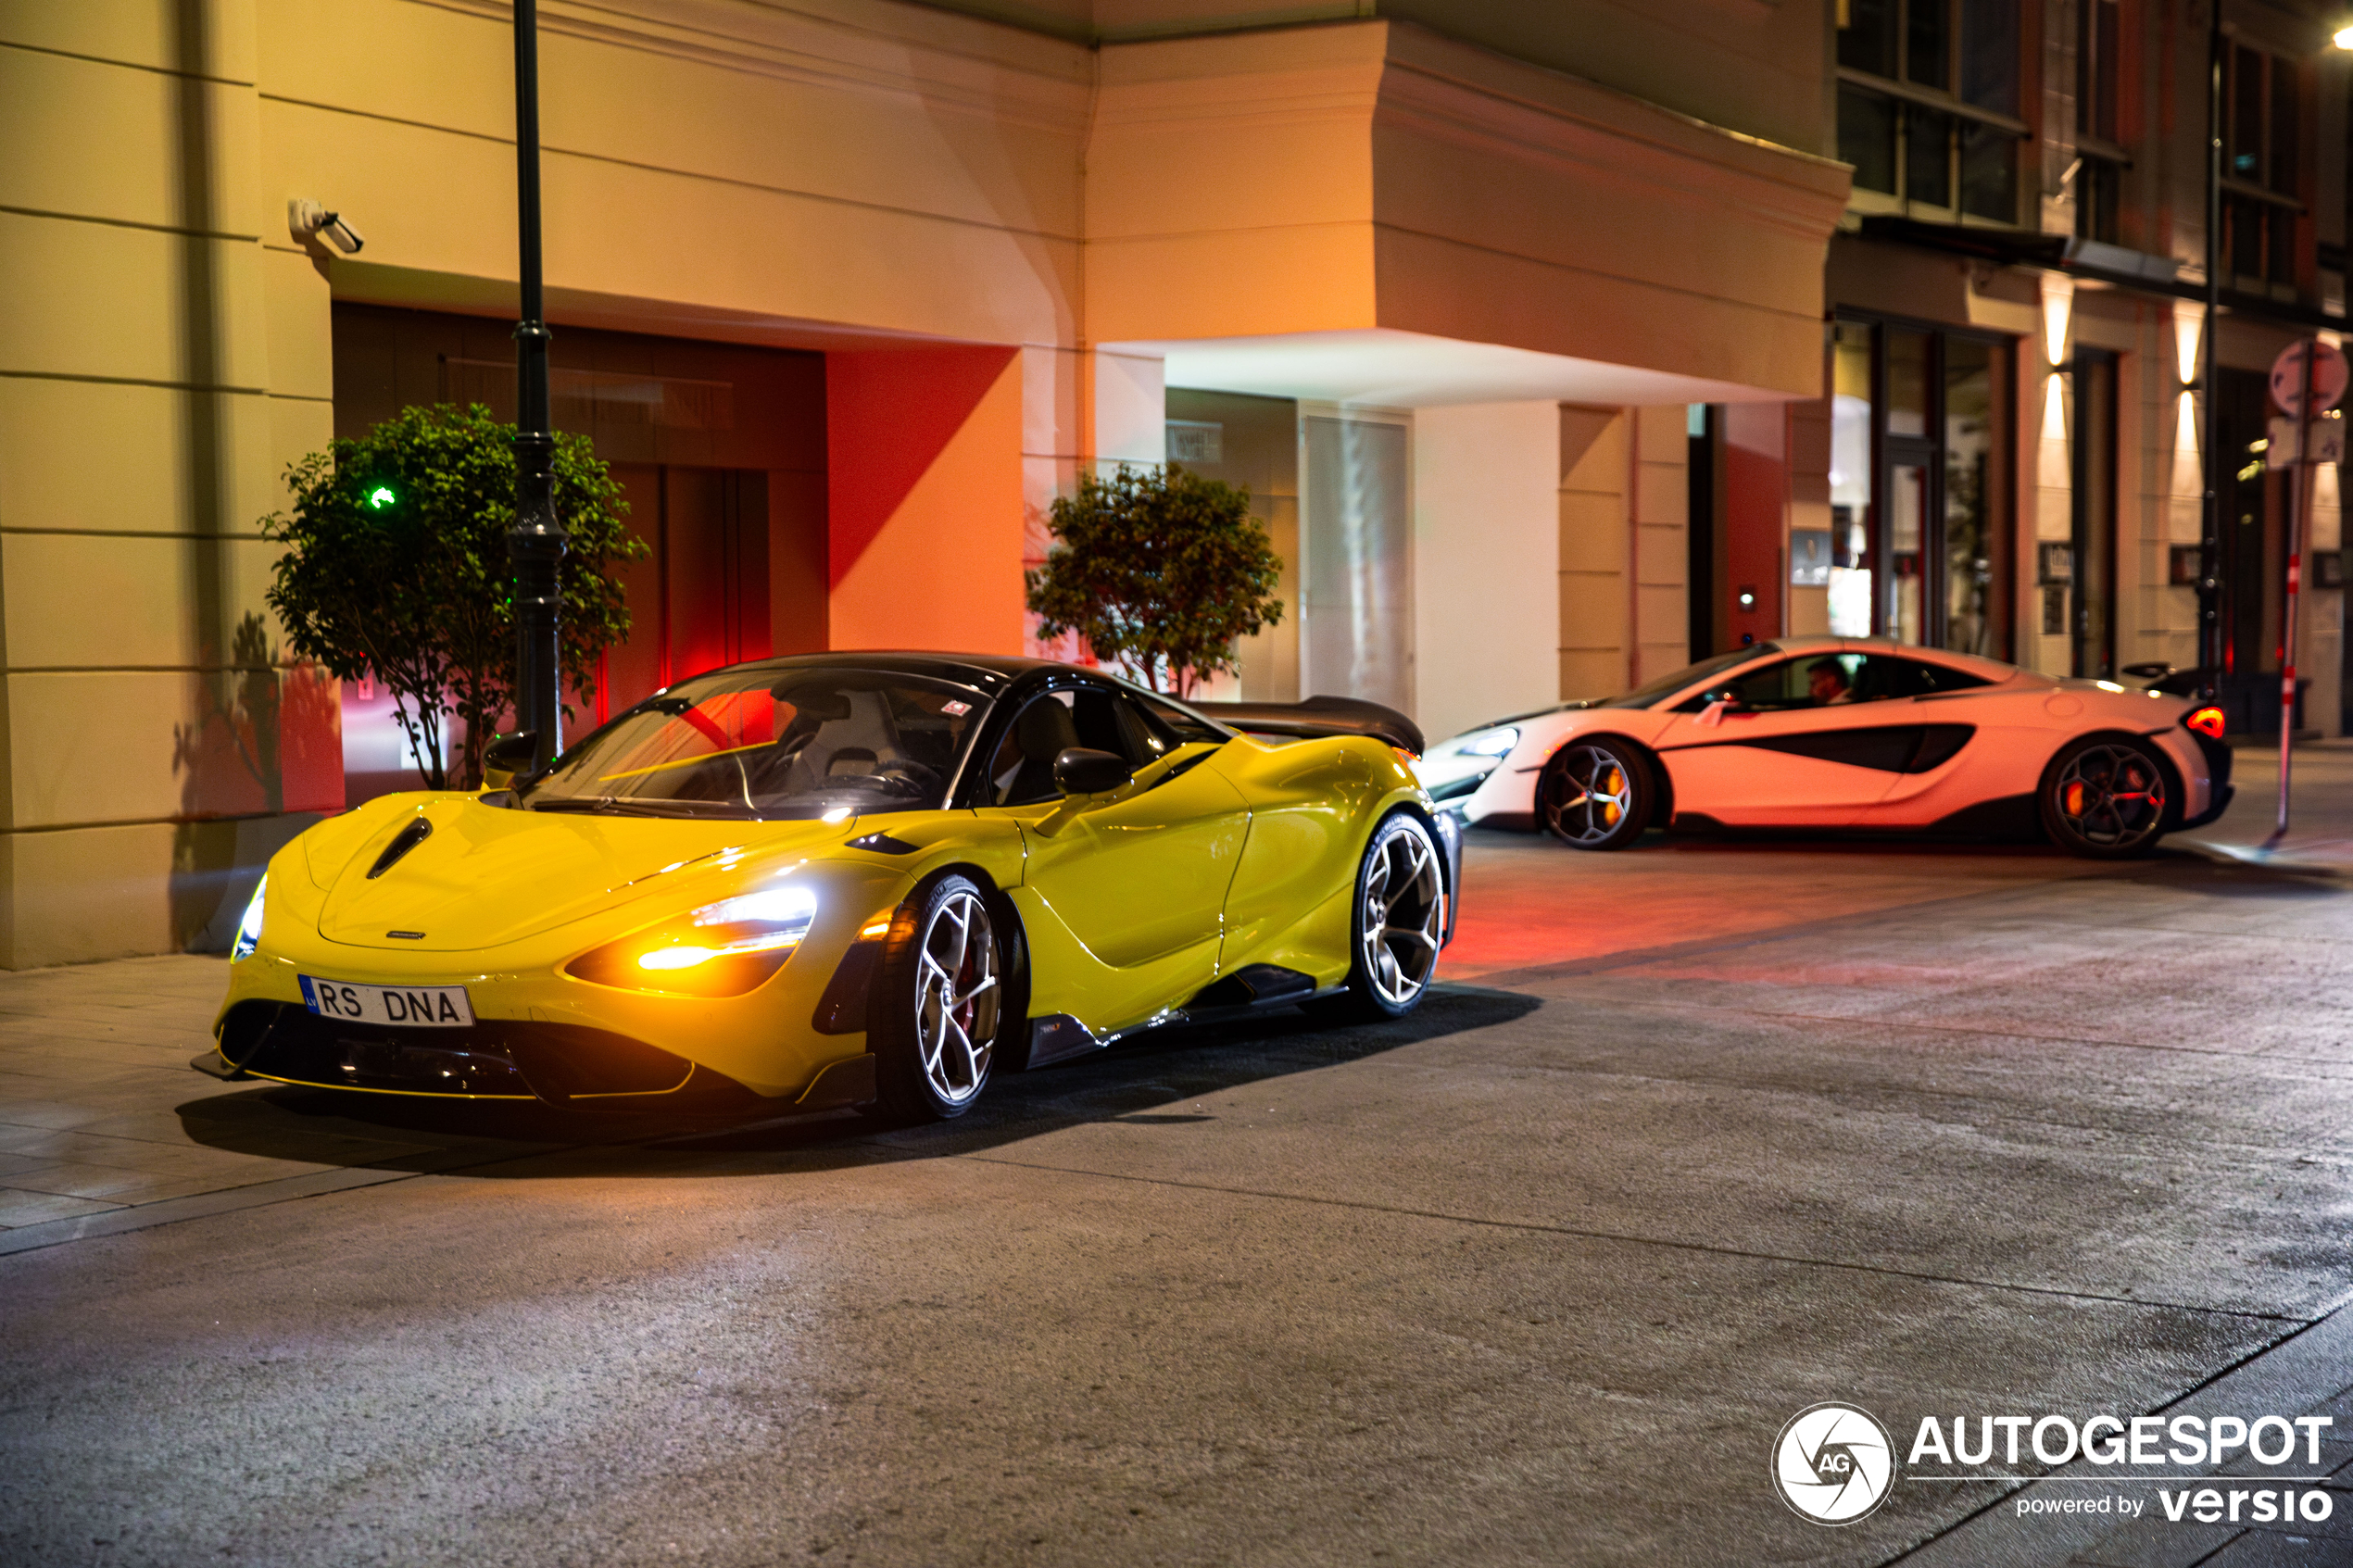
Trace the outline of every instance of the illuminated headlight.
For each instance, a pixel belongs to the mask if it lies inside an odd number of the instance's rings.
[[[769,978],[808,935],[819,909],[816,894],[806,886],[783,886],[747,893],[696,909],[677,922],[585,953],[565,967],[574,977],[613,986],[729,996],[749,991]]]
[[[266,872],[256,888],[242,917],[233,946],[230,957],[233,962],[247,958],[256,951],[263,928],[267,879]]]
[[[1514,726],[1477,733],[1463,739],[1457,748],[1461,754],[1500,759],[1508,754],[1517,743],[1519,733]]]
[[[636,960],[640,968],[655,971],[675,971],[694,968],[716,959],[737,955],[789,950],[805,938],[816,913],[817,902],[812,890],[797,886],[746,894],[698,909],[689,916],[689,923],[668,943],[642,953]]]

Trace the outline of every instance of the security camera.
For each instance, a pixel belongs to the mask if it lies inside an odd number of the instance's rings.
[[[321,236],[344,255],[358,254],[365,245],[362,236],[335,212],[324,208],[315,201],[297,198],[289,201],[289,223],[291,231],[299,238]]]

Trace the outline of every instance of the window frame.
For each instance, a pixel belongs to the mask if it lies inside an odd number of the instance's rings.
[[[1944,82],[1932,86],[1910,80],[1912,15],[1920,0],[1889,0],[1892,21],[1890,75],[1839,61],[1834,69],[1840,102],[1852,96],[1876,98],[1893,106],[1894,131],[1890,146],[1894,191],[1881,191],[1857,183],[1853,187],[1849,205],[1859,209],[1908,213],[1918,207],[1964,225],[2018,227],[2025,186],[2023,149],[2033,143],[2033,127],[2023,119],[1969,102],[1958,90],[1964,69],[1963,0],[1934,0],[1943,16]],[[2007,137],[2008,209],[1998,216],[1969,208],[1968,148],[1969,132],[1991,130]],[[1937,123],[1944,144],[1941,161],[1945,201],[1931,201],[1913,195],[1916,126]],[[2013,80],[2023,94],[2025,65],[2022,43],[2020,56],[2012,62]],[[2017,35],[2023,39],[2024,5],[2019,5]]]

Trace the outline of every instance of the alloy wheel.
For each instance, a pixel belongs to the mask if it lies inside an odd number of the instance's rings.
[[[918,964],[915,1022],[920,1066],[934,1093],[949,1105],[960,1105],[973,1098],[986,1080],[998,1028],[1000,999],[998,947],[986,907],[975,894],[958,890],[935,908],[922,938]]]
[[[2135,748],[2120,745],[2100,744],[2083,747],[2064,764],[2055,783],[2058,808],[2069,827],[2088,844],[2105,849],[2129,848],[2155,836],[2162,822],[2166,805],[2163,776],[2154,762]]]
[[[1434,847],[1423,833],[1409,828],[1390,834],[1377,845],[1364,880],[1362,918],[1359,922],[1364,972],[1381,999],[1392,1010],[1402,1010],[1425,989],[1434,974],[1443,932],[1444,888]]]
[[[1629,762],[1603,747],[1583,744],[1568,746],[1543,777],[1542,809],[1548,828],[1572,844],[1590,845],[1607,839],[1633,809],[1634,784]]]

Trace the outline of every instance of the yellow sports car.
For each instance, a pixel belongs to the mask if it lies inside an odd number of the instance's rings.
[[[1390,709],[1331,700],[1227,709],[1234,725],[1089,670],[1023,659],[875,653],[781,657],[689,679],[622,714],[538,772],[483,792],[391,795],[313,827],[275,856],[244,918],[206,1072],[353,1090],[610,1105],[711,1092],[804,1106],[874,1105],[897,1119],[952,1117],[971,1105],[995,1071],[1045,1066],[1160,1022],[1281,1004],[1367,1020],[1404,1014],[1424,996],[1452,923],[1461,842],[1408,770],[1420,734]]]

